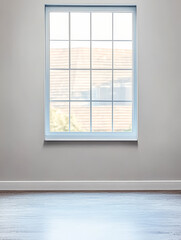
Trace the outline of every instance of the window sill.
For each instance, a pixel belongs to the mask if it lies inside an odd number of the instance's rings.
[[[136,133],[131,132],[129,132],[124,133],[66,133],[68,134],[62,133],[54,133],[46,134],[45,137],[45,141],[138,141],[138,137]]]

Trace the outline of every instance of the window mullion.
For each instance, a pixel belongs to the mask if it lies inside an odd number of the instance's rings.
[[[90,11],[90,132],[92,132],[92,14]]]
[[[71,74],[70,70],[71,66],[71,16],[69,11],[69,133],[70,131],[70,121],[71,117],[70,108],[70,78]]]
[[[114,100],[113,96],[114,90],[114,70],[113,72],[114,66],[114,43],[113,39],[114,29],[113,31],[114,27],[114,20],[113,22],[114,16],[112,12],[112,133],[114,130],[113,121],[114,121],[113,117],[114,111],[114,105],[113,100]]]

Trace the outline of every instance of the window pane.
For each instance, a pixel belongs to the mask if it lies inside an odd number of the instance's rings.
[[[114,40],[132,40],[132,13],[114,13]]]
[[[53,40],[68,40],[69,38],[69,15],[68,13],[52,12],[50,14],[50,39]]]
[[[46,135],[46,139],[51,140],[55,139],[60,140],[64,139],[68,140],[75,139],[83,140],[120,139],[136,139],[135,133],[137,132],[136,124],[137,114],[137,107],[132,111],[134,104],[136,88],[136,84],[134,84],[134,65],[135,67],[134,41],[136,37],[135,26],[135,7],[93,6],[90,8],[86,6],[70,6],[70,9],[61,6],[47,7],[46,8],[46,15],[50,21],[46,23],[46,30],[49,35],[46,35],[46,42],[48,47],[46,56],[49,66],[46,66],[47,79],[46,88],[46,102],[48,102],[48,108],[46,108],[49,124],[49,128],[45,128]],[[121,134],[112,134],[116,132]]]
[[[114,102],[113,117],[113,122],[114,132],[127,132],[132,131],[132,103],[121,103],[116,102],[115,104]]]
[[[93,70],[92,73],[92,99],[95,100],[111,100],[112,98],[112,71],[110,70]]]
[[[92,42],[92,67],[95,68],[112,68],[112,42]]]
[[[70,93],[71,91],[70,99],[72,100],[79,99],[77,100],[86,99],[90,99],[90,71],[85,70],[79,71],[81,70],[71,70],[70,87],[71,85]]]
[[[70,128],[71,132],[89,132],[90,130],[90,103],[86,102],[71,102],[70,108],[71,114],[71,123]]]
[[[90,13],[71,13],[71,40],[90,40]]]
[[[69,103],[65,102],[51,102],[50,105],[50,132],[68,132],[69,130]]]
[[[92,105],[92,131],[95,132],[111,132],[112,130],[112,103],[108,102],[93,102]]]
[[[114,42],[114,68],[120,68],[118,69],[125,68],[132,68],[132,43],[130,42]]]
[[[132,100],[132,70],[115,70],[114,73],[114,94],[113,99],[116,100]]]
[[[71,68],[90,68],[90,44],[89,42],[79,41],[74,41],[76,42],[71,42]]]
[[[68,68],[69,66],[69,43],[65,41],[51,41],[50,44],[50,68]]]
[[[67,70],[51,70],[50,73],[50,100],[68,100],[69,98],[69,71]]]
[[[112,13],[92,13],[92,40],[112,40]]]

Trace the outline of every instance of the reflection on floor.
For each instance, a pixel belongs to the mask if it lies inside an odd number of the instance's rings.
[[[34,192],[13,192],[9,193],[0,193],[0,239],[11,240],[74,240],[181,240],[181,193],[177,192],[140,192],[86,193]]]

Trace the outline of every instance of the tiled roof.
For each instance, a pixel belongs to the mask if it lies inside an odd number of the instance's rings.
[[[50,98],[56,100],[69,100],[69,54],[68,49],[64,49],[52,48],[50,54],[50,68],[67,68],[67,70],[50,70]],[[96,48],[92,48],[92,68],[105,68],[105,71],[92,71],[92,89],[96,88],[99,90],[100,86],[105,86],[111,89],[112,79],[112,71],[106,70],[106,68],[112,68],[112,49]],[[90,85],[90,74],[89,70],[80,71],[72,70],[70,75],[71,97],[89,99]],[[101,105],[95,104],[92,109],[92,131],[112,131],[112,105]],[[131,104],[114,104],[114,131],[127,131],[131,129],[132,123],[132,108]],[[88,105],[85,106],[74,103],[71,108],[71,115],[74,116],[74,120],[80,127],[79,131],[89,131],[90,123],[90,109]],[[86,48],[73,48],[71,51],[71,68],[90,68],[90,49]],[[114,68],[132,68],[132,51],[128,49],[114,49]],[[131,71],[124,71],[117,70],[114,74],[114,84],[124,81],[131,85]],[[57,114],[68,114],[68,105],[66,105],[59,107],[59,103],[51,105],[57,109]]]

